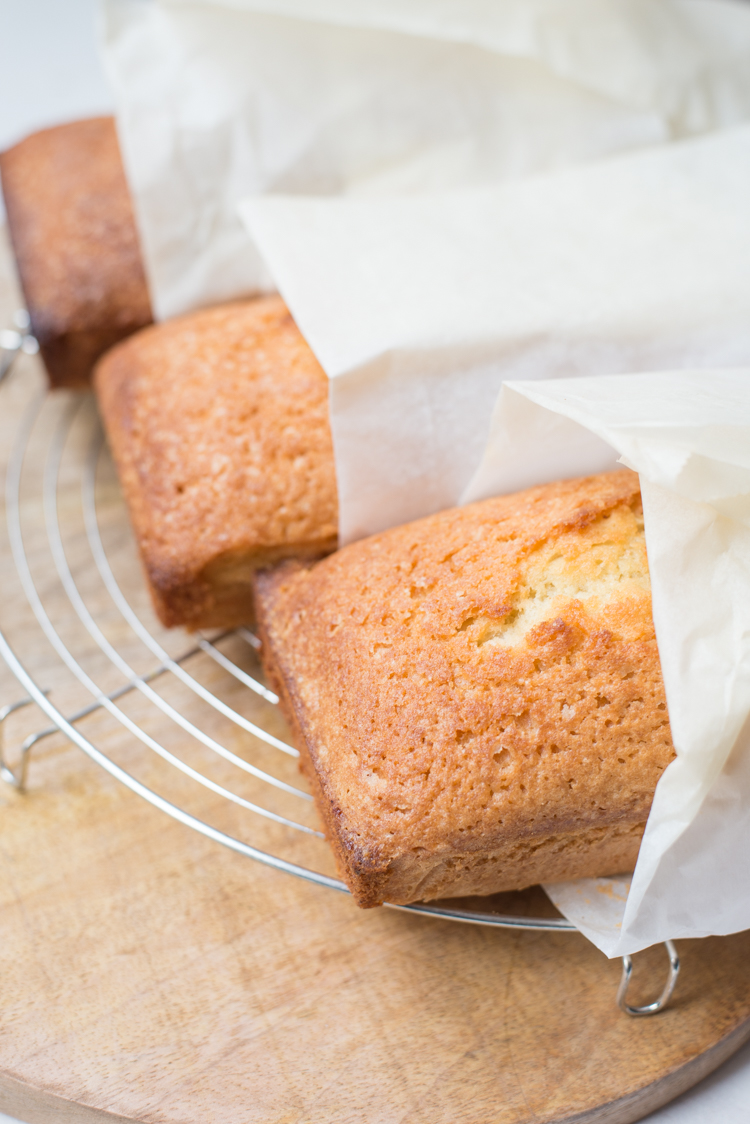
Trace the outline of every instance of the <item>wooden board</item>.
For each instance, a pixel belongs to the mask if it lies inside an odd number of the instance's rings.
[[[614,1006],[621,964],[608,961],[578,935],[503,932],[416,917],[388,910],[358,911],[348,898],[259,865],[185,828],[129,792],[57,734],[34,750],[27,796],[0,788],[0,933],[4,950],[0,1006],[0,1108],[31,1123],[80,1124],[116,1119],[164,1124],[510,1124],[635,1121],[701,1079],[750,1037],[750,935],[680,943],[683,971],[671,1008],[653,1019],[630,1020]],[[319,869],[331,869],[325,844],[266,822],[249,824],[247,814],[167,771],[112,720],[100,714],[87,719],[80,729],[127,768],[224,829]],[[46,406],[29,463],[24,525],[32,570],[64,640],[107,691],[121,682],[80,627],[56,579],[41,527],[38,472],[55,426],[70,399],[62,396]],[[0,535],[0,624],[66,714],[89,698],[53,654],[32,619],[16,578],[3,531]],[[83,536],[75,461],[86,441],[83,422],[61,480],[65,544],[81,587],[107,634],[141,671],[149,663],[99,587]],[[138,571],[114,481],[104,468],[100,516],[120,580],[147,620]],[[244,733],[230,732],[181,685],[170,685],[163,696],[217,737],[232,737],[232,749],[294,782],[293,761],[278,762]],[[269,720],[263,705],[215,665],[190,666],[208,686],[253,720]],[[0,444],[4,451],[38,371],[26,360],[13,385],[1,389]],[[122,703],[163,742],[208,769],[206,756],[140,699]],[[632,1002],[660,989],[667,968],[661,947],[637,957]],[[8,720],[8,745],[45,723],[32,707]],[[0,704],[19,696],[14,679],[1,672]],[[542,908],[534,894],[514,901],[519,910]],[[229,785],[230,765],[214,762],[216,779]],[[191,642],[180,635],[163,639],[175,652]]]
[[[4,796],[0,867],[3,964],[0,1107],[28,1121],[93,1122],[110,1113],[133,1120],[188,1123],[421,1122],[633,1121],[689,1086],[727,1057],[750,1035],[750,939],[746,936],[682,943],[683,973],[672,1008],[654,1019],[630,1020],[613,1003],[620,970],[578,936],[497,932],[379,910],[362,914],[347,899],[252,863],[171,822],[110,780],[79,753],[59,745],[38,766],[33,789],[27,797]],[[643,977],[660,983],[665,966],[662,949],[636,960]]]

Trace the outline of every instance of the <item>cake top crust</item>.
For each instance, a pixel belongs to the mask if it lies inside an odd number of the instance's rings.
[[[293,553],[299,545],[332,549],[337,535],[337,499],[332,442],[328,417],[328,381],[280,297],[276,296],[221,305],[148,328],[115,347],[98,363],[94,384],[150,580],[163,591],[190,582],[209,568],[229,581],[233,565],[244,566],[248,552],[270,557]]]
[[[673,751],[654,630],[638,477],[628,470],[561,482],[447,511],[350,545],[310,568],[290,563],[256,577],[256,601],[268,655],[292,708],[330,814],[336,841],[357,869],[381,870],[403,854],[485,849],[493,843],[609,823],[642,823],[647,817],[655,786]]]
[[[152,316],[133,209],[124,171],[113,117],[99,117],[65,124],[34,133],[0,155],[0,171],[14,250],[35,336],[43,346],[69,333],[103,331],[115,338],[150,323]]]

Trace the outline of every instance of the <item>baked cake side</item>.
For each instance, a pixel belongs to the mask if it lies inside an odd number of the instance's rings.
[[[336,548],[338,512],[334,460],[328,410],[328,381],[279,296],[226,304],[154,326],[121,343],[104,357],[95,371],[96,392],[157,612],[164,625],[193,628],[230,627],[253,620],[251,575],[255,569],[286,557],[319,557]]]
[[[53,386],[78,387],[88,385],[95,360],[117,341],[151,322],[152,315],[131,199],[124,172],[113,118],[104,116],[37,131],[0,155],[0,171],[11,239],[31,323]]]
[[[448,511],[352,544],[314,566],[286,564],[256,577],[256,601],[267,668],[283,699],[341,871],[360,906],[497,892],[549,881],[632,870],[657,782],[674,755],[651,612],[650,589],[637,475],[624,471],[554,484]]]

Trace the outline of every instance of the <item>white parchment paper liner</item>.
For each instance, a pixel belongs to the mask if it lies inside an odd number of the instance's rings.
[[[139,226],[156,318],[271,287],[273,283],[236,213],[237,200],[250,193],[339,193],[402,194],[498,182],[727,126],[750,118],[750,13],[745,4],[719,0],[468,0],[241,0],[215,4],[202,0],[102,0],[104,61],[115,92],[120,139]]]
[[[267,196],[246,201],[240,209],[302,331],[330,378],[330,401],[339,494],[340,538],[343,543],[458,503],[482,455],[492,411],[502,380],[750,363],[750,125],[712,135],[493,188],[401,199],[323,199]]]
[[[608,956],[622,955],[670,938],[723,934],[750,928],[750,510],[750,369],[739,371],[687,372],[506,384],[500,394],[485,455],[464,497],[466,501],[609,467],[617,454],[640,475],[656,631],[677,758],[659,782],[629,895],[622,880],[590,880],[546,888],[556,905]]]
[[[329,375],[344,540],[456,502],[499,468],[491,413],[502,379],[749,362],[748,129],[576,171],[573,165],[735,124],[750,117],[750,11],[720,0],[561,0],[555,5],[530,0],[397,3],[393,0],[235,0],[235,4],[105,0],[104,52],[119,104],[118,123],[157,317],[279,284]],[[701,444],[711,425],[691,415],[677,434],[672,416],[658,418],[670,435],[647,441],[648,412],[630,418],[640,437],[627,452],[643,479],[658,633],[679,757],[661,783],[621,929],[596,909],[596,886],[582,917],[580,887],[563,907],[611,955],[669,937],[750,926],[742,862],[750,772],[740,727],[747,714],[747,493],[744,455],[726,457],[746,415],[721,420],[724,451]],[[603,400],[586,398],[603,378],[580,390],[576,456],[603,468],[620,448]],[[538,471],[560,476],[558,448],[537,442]],[[366,196],[349,201],[269,199],[269,193]],[[548,387],[534,409],[560,419],[560,401]],[[739,375],[715,375],[724,407]],[[524,190],[506,182],[564,166],[571,171],[527,181]],[[685,393],[692,375],[671,377],[670,403]],[[237,217],[237,200],[256,196],[243,210],[252,238]]]

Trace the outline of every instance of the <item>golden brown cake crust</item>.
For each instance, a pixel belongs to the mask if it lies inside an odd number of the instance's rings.
[[[114,348],[96,367],[95,388],[157,610],[166,626],[227,627],[252,619],[251,570],[284,557],[319,557],[336,547],[338,513],[333,450],[328,415],[328,381],[279,296],[224,305],[151,327]]]
[[[37,132],[0,155],[0,170],[11,238],[34,335],[38,341],[53,386],[79,387],[88,384],[95,360],[117,341],[151,322],[152,315],[131,200],[124,173],[114,122],[111,116],[78,121]]]
[[[286,704],[341,870],[360,905],[516,889],[537,882],[632,870],[658,778],[674,755],[653,625],[638,481],[634,473],[622,471],[591,478],[562,482],[448,511],[349,546],[314,566],[284,565],[256,577],[256,597],[267,666]]]

